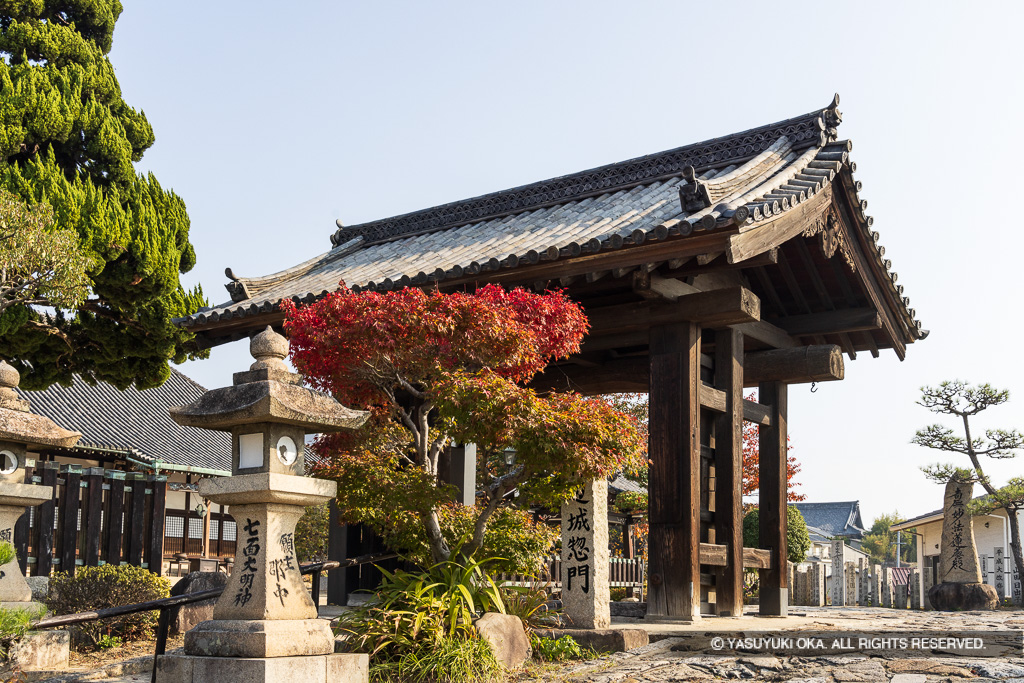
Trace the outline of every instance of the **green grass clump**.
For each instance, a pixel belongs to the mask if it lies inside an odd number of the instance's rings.
[[[349,651],[370,653],[370,678],[375,681],[402,681],[440,683],[473,682],[491,680],[502,670],[486,642],[481,639],[473,626],[473,620],[484,612],[506,612],[501,590],[483,569],[485,563],[470,559],[448,561],[436,564],[423,572],[383,571],[384,579],[372,601],[344,613],[335,624],[335,633],[346,638]]]

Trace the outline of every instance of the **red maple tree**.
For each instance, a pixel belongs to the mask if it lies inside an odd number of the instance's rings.
[[[631,419],[601,401],[563,392],[540,396],[524,385],[550,361],[577,352],[588,325],[581,308],[558,291],[541,294],[489,285],[471,293],[428,293],[412,288],[383,293],[354,293],[345,288],[303,308],[284,302],[292,362],[312,386],[331,393],[343,404],[373,412],[367,427],[357,432],[320,438],[315,448],[323,457],[318,473],[339,480],[339,505],[353,521],[367,521],[386,533],[414,521],[422,529],[433,561],[444,561],[452,554],[441,524],[453,491],[441,478],[441,455],[452,442],[478,444],[477,505],[470,535],[460,550],[467,557],[482,547],[488,519],[517,492],[521,498],[555,505],[570,496],[581,481],[602,478],[642,462],[643,445]],[[514,465],[507,463],[506,449],[515,449]]]

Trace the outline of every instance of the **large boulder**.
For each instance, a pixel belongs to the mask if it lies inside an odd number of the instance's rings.
[[[992,586],[981,583],[950,583],[944,582],[931,587],[928,593],[929,600],[934,609],[941,611],[992,611],[998,608],[1000,600],[997,592]]]
[[[508,669],[515,669],[520,667],[532,657],[532,649],[522,621],[518,616],[495,613],[486,613],[473,623],[481,638],[489,644],[497,660]]]
[[[202,601],[179,606],[171,609],[169,614],[170,634],[181,634],[191,629],[201,622],[213,619],[213,610],[217,597]],[[172,596],[177,596],[226,587],[228,576],[222,572],[191,572],[185,577],[179,580],[172,588],[170,592]]]

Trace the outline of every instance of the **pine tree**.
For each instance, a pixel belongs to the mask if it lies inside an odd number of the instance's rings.
[[[75,373],[90,381],[105,380],[123,389],[133,383],[140,389],[160,385],[169,375],[168,358],[178,362],[199,355],[189,334],[173,326],[170,319],[196,311],[204,302],[200,288],[185,292],[178,277],[193,268],[196,256],[188,238],[189,220],[183,200],[161,187],[153,175],[139,175],[133,167],[155,140],[145,114],[125,104],[108,55],[116,21],[122,10],[119,0],[0,0],[0,185],[30,204],[51,205],[58,228],[76,231],[82,254],[90,260],[90,297],[72,311],[15,306],[0,315],[0,353],[22,372],[22,388],[39,390],[55,382],[68,383]]]

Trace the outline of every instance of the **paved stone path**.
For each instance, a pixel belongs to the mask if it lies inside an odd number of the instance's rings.
[[[1024,629],[1024,611],[951,613],[923,612],[868,608],[800,608],[798,616],[775,620],[747,616],[736,619],[708,619],[689,625],[644,624],[641,620],[620,620],[612,626],[644,627],[651,632],[652,644],[639,649],[576,665],[536,678],[519,680],[552,683],[647,683],[675,681],[750,680],[801,683],[850,683],[855,682],[920,683],[982,681],[1000,681],[1004,683],[1024,683],[1024,657],[948,657],[919,652],[903,654],[890,651],[820,656],[778,656],[772,653],[713,655],[693,652],[694,638],[735,632],[780,631],[796,634],[802,631],[868,631],[894,633],[916,631],[999,631]]]

